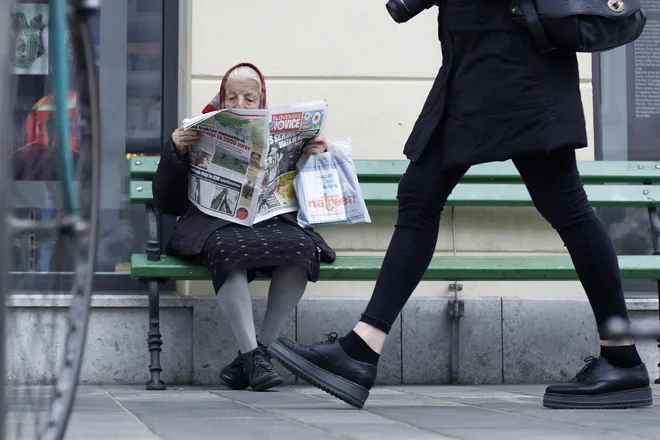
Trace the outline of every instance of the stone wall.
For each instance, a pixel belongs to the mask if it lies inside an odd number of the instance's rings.
[[[448,384],[546,383],[570,379],[581,367],[583,358],[598,354],[598,338],[587,300],[570,299],[493,298],[469,298],[465,302],[465,316],[459,321],[457,338],[453,338],[451,318],[447,314],[448,298],[412,298],[394,326],[381,357],[378,380],[382,384]],[[176,295],[165,295],[161,302],[162,363],[164,380],[169,384],[217,384],[220,370],[236,356],[237,350],[232,333],[214,298],[183,298]],[[83,384],[144,384],[148,378],[149,355],[146,342],[148,321],[147,302],[144,296],[99,296],[95,297],[81,379]],[[19,297],[13,299],[9,317],[8,374],[10,383],[48,383],[54,376],[64,328],[66,300],[50,298]],[[330,332],[345,333],[356,323],[368,300],[364,298],[303,298],[283,331],[284,336],[306,343],[322,340]],[[658,300],[630,300],[628,305],[634,320],[658,320]],[[653,378],[658,378],[658,350],[655,343],[645,341],[638,345]],[[266,299],[256,297],[253,302],[257,332],[265,312]],[[452,378],[452,339],[458,339],[458,374]],[[290,384],[296,381],[281,368]]]

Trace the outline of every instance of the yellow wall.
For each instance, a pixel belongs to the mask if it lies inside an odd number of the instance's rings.
[[[440,46],[437,39],[436,14],[430,11],[401,26],[393,22],[384,8],[384,0],[338,0],[323,2],[316,0],[188,0],[183,7],[181,57],[181,118],[198,114],[218,90],[220,80],[229,67],[243,61],[254,62],[265,73],[270,107],[323,98],[329,100],[330,110],[325,135],[330,138],[352,137],[355,159],[403,159],[402,149],[441,63]],[[456,243],[458,252],[463,254],[500,253],[562,253],[566,251],[556,235],[532,209],[456,209]],[[383,253],[392,234],[395,214],[393,209],[372,209],[372,225],[324,229],[320,232],[339,253]],[[464,283],[463,296],[537,296],[550,297],[583,295],[578,283]],[[590,147],[579,152],[580,160],[593,160],[593,112],[590,55],[580,55],[583,100],[588,123]],[[332,283],[311,285],[307,295],[340,295],[369,296],[373,283]],[[445,215],[437,248],[439,253],[451,253],[453,246],[450,216]],[[415,295],[448,295],[445,283],[423,283]],[[198,295],[210,294],[210,283],[181,283],[183,293]],[[265,294],[265,286],[255,282],[255,295]]]

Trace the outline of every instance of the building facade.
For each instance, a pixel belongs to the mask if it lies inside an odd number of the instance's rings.
[[[352,138],[355,159],[405,159],[401,151],[441,64],[435,11],[427,11],[405,24],[394,24],[381,2],[342,0],[332,2],[285,0],[266,2],[255,0],[115,0],[105,2],[97,24],[98,63],[103,111],[103,216],[91,333],[83,377],[88,382],[138,383],[147,378],[147,320],[144,287],[130,280],[126,272],[131,253],[140,252],[146,240],[143,211],[128,204],[127,159],[134,154],[158,154],[160,145],[185,117],[197,115],[217,92],[223,75],[232,66],[245,60],[256,64],[266,76],[270,107],[325,98],[330,106],[325,134],[328,139]],[[543,382],[564,379],[573,374],[581,359],[596,352],[597,337],[584,292],[578,282],[464,282],[458,298],[466,301],[465,317],[454,326],[446,312],[448,301],[456,295],[445,282],[422,282],[396,325],[383,356],[380,381],[392,383],[449,383]],[[221,367],[236,355],[231,334],[217,306],[210,282],[179,282],[162,302],[163,362],[165,380],[182,383],[214,383]],[[635,129],[621,114],[635,81],[625,64],[635,50],[623,48],[597,56],[579,54],[582,97],[588,126],[589,148],[579,151],[579,160],[660,160],[660,149],[650,149],[644,139],[624,132]],[[457,208],[443,216],[437,254],[479,255],[483,254],[554,255],[567,252],[558,236],[535,210],[523,208]],[[357,320],[373,289],[374,282],[318,282],[309,288],[285,332],[304,341],[312,341],[331,331],[344,332]],[[393,231],[396,209],[373,208],[371,224],[323,229],[322,235],[340,254],[383,254]],[[51,273],[52,245],[34,236],[29,243],[16,243],[16,290],[20,307],[49,308],[29,295],[35,277]],[[15,117],[18,148],[30,137],[24,121],[37,102],[48,93],[48,71],[19,73]],[[638,212],[601,211],[621,253],[646,251],[651,245],[639,241]],[[640,319],[657,319],[658,302],[649,283],[629,283],[626,288],[631,313]],[[38,179],[17,182],[18,187],[41,194],[22,207],[30,215],[47,216],[48,201]],[[267,283],[253,282],[257,322],[263,317]],[[658,351],[653,344],[644,344],[643,354],[657,378]],[[112,377],[100,372],[100,365],[111,365]],[[451,368],[451,358],[458,356],[458,370]]]

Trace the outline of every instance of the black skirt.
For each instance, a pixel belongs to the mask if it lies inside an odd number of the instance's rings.
[[[234,224],[228,225],[213,232],[206,241],[201,256],[202,264],[210,270],[214,288],[216,293],[221,288],[230,272],[247,270],[248,281],[253,281],[258,272],[271,275],[275,268],[282,266],[300,266],[308,270],[309,276],[309,281],[317,282],[319,274],[320,264],[316,247],[313,240],[303,229],[277,217],[275,217],[250,227]]]

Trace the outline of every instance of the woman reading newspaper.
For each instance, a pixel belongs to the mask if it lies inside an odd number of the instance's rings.
[[[167,247],[168,254],[197,261],[209,268],[219,304],[236,337],[239,353],[237,358],[222,370],[220,378],[231,389],[244,389],[248,387],[260,391],[282,384],[282,378],[274,369],[266,347],[278,337],[289,315],[302,297],[308,281],[317,281],[321,261],[334,262],[335,253],[316,232],[298,227],[295,213],[285,214],[247,227],[203,214],[188,199],[189,167],[188,148],[199,141],[200,135],[196,132],[179,127],[163,146],[153,189],[155,206],[162,214],[180,216]],[[229,70],[223,78],[219,92],[205,108],[204,113],[227,108],[251,109],[266,108],[266,89],[263,75],[253,64],[242,63]],[[258,270],[273,276],[269,288],[266,314],[257,339],[253,318],[251,298],[248,283],[254,279]],[[309,140],[303,150],[307,155],[326,151],[326,140],[318,136]]]

